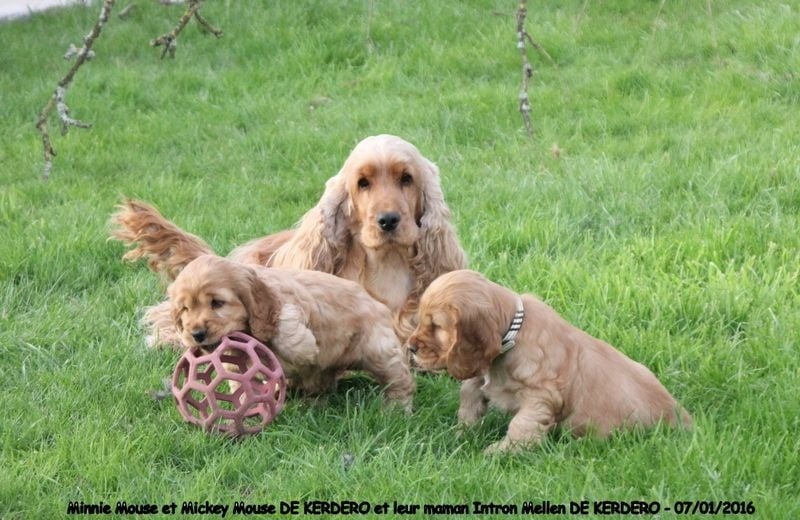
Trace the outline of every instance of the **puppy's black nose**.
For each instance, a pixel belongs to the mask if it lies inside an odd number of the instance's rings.
[[[418,350],[418,346],[414,343],[410,341],[409,341],[407,345],[407,348],[410,353],[415,354],[416,354],[417,350]]]
[[[383,231],[389,232],[394,230],[398,225],[401,219],[400,213],[394,212],[384,212],[378,214],[377,218],[377,222],[380,227]]]
[[[204,330],[197,330],[193,332],[192,331],[191,335],[197,343],[202,343],[203,341],[206,337],[206,331]]]

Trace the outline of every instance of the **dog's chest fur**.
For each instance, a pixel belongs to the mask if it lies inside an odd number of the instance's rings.
[[[561,408],[561,396],[556,372],[548,368],[543,361],[542,353],[532,357],[513,350],[500,359],[496,359],[487,373],[484,377],[484,383],[480,390],[492,406],[511,413],[517,413],[525,401],[534,398],[540,399],[545,398],[556,410]]]
[[[502,362],[500,363],[495,363],[488,373],[484,376],[484,383],[480,390],[491,405],[505,411],[512,413],[516,413],[519,408],[519,391],[526,387],[522,384],[509,376],[507,369]]]
[[[414,287],[415,278],[408,261],[408,253],[406,247],[384,251],[366,250],[365,269],[361,272],[359,281],[373,297],[386,305],[394,313],[398,312],[404,306],[407,299]]]

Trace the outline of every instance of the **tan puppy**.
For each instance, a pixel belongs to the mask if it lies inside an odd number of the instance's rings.
[[[460,270],[442,275],[431,284],[422,296],[418,326],[407,342],[415,363],[428,370],[445,369],[455,378],[463,381],[460,396],[459,421],[468,425],[476,422],[484,415],[488,402],[514,415],[504,439],[487,448],[487,452],[504,451],[538,443],[550,429],[559,423],[577,437],[593,431],[604,437],[616,429],[638,425],[649,426],[662,420],[671,425],[691,425],[691,418],[646,367],[633,361],[606,343],[572,326],[544,303],[531,295],[519,295],[488,280],[476,272]]]
[[[219,344],[223,336],[235,331],[248,333],[268,345],[279,359],[292,386],[314,394],[325,392],[334,386],[338,373],[350,369],[362,369],[374,376],[385,389],[387,400],[401,402],[409,412],[414,391],[414,381],[405,359],[405,353],[392,327],[392,314],[386,306],[370,297],[360,285],[323,272],[250,266],[212,255],[202,255],[186,265],[168,289],[173,321],[183,346],[211,350]]]

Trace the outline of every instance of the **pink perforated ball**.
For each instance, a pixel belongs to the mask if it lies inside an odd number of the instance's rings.
[[[199,349],[188,349],[180,358],[173,373],[172,388],[180,412],[186,421],[200,426],[206,431],[218,432],[235,437],[259,432],[275,418],[283,407],[286,391],[286,381],[281,365],[273,353],[263,344],[246,334],[237,332],[224,337],[220,345],[212,352],[207,354]]]

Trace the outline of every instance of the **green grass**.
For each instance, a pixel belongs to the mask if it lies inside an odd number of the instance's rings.
[[[74,117],[94,123],[90,131],[52,132],[58,154],[50,182],[41,182],[41,146],[32,124],[67,65],[60,55],[90,29],[98,9],[72,8],[0,24],[0,367],[4,390],[0,428],[0,518],[64,517],[68,501],[179,504],[185,501],[272,503],[313,500],[426,503],[616,500],[676,501],[701,499],[751,501],[761,519],[800,516],[800,420],[800,237],[800,10],[790,2],[554,1],[530,3],[528,30],[556,61],[554,66],[531,50],[534,138],[526,137],[517,109],[520,63],[515,44],[514,1],[376,2],[370,18],[367,1],[208,1],[204,16],[226,31],[222,40],[202,36],[192,24],[180,38],[176,60],[160,60],[147,41],[173,27],[182,10],[142,1],[125,22],[113,16],[96,45],[97,58],[80,70],[67,98]],[[313,204],[356,142],[375,133],[394,133],[410,140],[441,167],[444,190],[472,268],[509,287],[538,294],[574,323],[649,366],[695,417],[694,431],[631,433],[603,441],[554,435],[541,447],[517,456],[486,458],[480,450],[503,435],[508,418],[496,412],[464,436],[456,437],[457,383],[445,377],[420,376],[413,417],[381,412],[377,390],[362,378],[346,382],[325,406],[294,399],[265,433],[236,443],[208,435],[182,422],[173,403],[150,398],[177,361],[175,352],[145,350],[138,322],[141,307],[159,301],[164,287],[141,265],[124,265],[122,245],[107,241],[107,219],[122,194],[149,200],[180,225],[204,237],[222,254],[251,237],[289,227]]]

